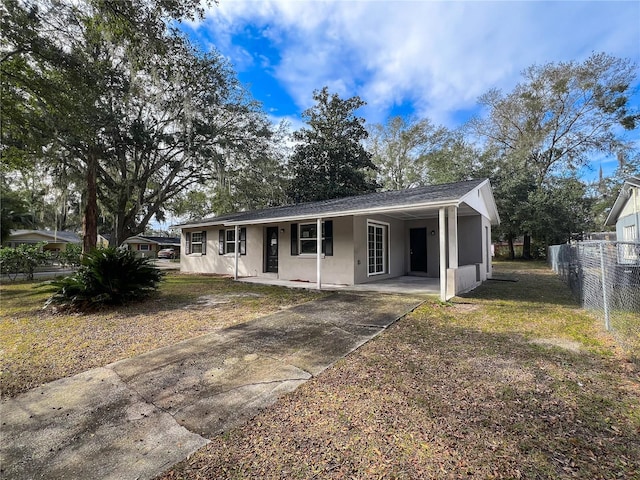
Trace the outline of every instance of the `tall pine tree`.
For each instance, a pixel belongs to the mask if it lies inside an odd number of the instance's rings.
[[[292,178],[288,194],[295,202],[314,201],[344,197],[373,192],[379,187],[371,175],[376,169],[369,153],[361,143],[369,136],[364,125],[364,119],[355,115],[355,111],[366,103],[357,96],[344,100],[336,94],[330,94],[326,86],[322,90],[314,92],[313,97],[317,104],[302,114],[309,126],[294,133],[294,139],[300,143],[296,146],[290,162]]]

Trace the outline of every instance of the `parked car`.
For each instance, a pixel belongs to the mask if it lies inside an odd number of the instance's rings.
[[[166,248],[158,251],[157,256],[157,258],[164,259],[171,259],[175,258],[175,250],[172,248]]]

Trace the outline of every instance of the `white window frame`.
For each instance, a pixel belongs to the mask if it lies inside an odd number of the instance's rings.
[[[139,244],[139,251],[151,251],[150,245],[148,244]]]
[[[629,225],[625,225],[623,228],[623,241],[628,243],[624,243],[621,245],[623,251],[622,258],[625,263],[631,262],[635,262],[638,258],[637,247],[635,243],[636,242],[637,228],[636,224]]]
[[[302,237],[302,231],[303,227],[310,226],[317,230],[317,224],[313,222],[308,223],[298,223],[298,249],[299,255],[304,256],[316,256],[318,251],[308,252],[303,252],[302,246],[303,242],[313,243],[314,249],[317,249],[317,231],[316,232],[316,236],[312,237]],[[325,241],[324,230],[324,220],[322,223],[322,228],[323,232],[322,241]],[[320,254],[324,257],[324,253]]]
[[[375,220],[367,220],[366,237],[367,263],[366,261],[367,275],[368,277],[387,274],[389,271],[389,240],[390,224],[388,223]],[[374,227],[374,238],[375,236],[375,229],[382,229],[382,271],[375,271],[377,265],[376,261],[378,257],[375,253],[377,250],[376,245],[374,245],[374,273],[370,271],[370,261],[369,238],[369,231],[370,227]]]
[[[191,232],[191,243],[190,254],[202,254],[202,253],[204,234],[201,230],[197,232]],[[194,236],[197,236],[195,235],[199,236],[199,241],[194,241]],[[198,246],[198,250],[197,252],[195,246]]]
[[[235,228],[230,229],[225,229],[225,255],[235,256]]]

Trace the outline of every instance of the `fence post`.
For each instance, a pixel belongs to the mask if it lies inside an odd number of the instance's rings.
[[[607,293],[606,280],[605,274],[604,253],[604,242],[600,242],[599,246],[601,259],[600,258],[601,268],[602,287],[603,293],[604,312],[605,322],[605,327],[607,331],[610,330],[609,313],[609,309]]]

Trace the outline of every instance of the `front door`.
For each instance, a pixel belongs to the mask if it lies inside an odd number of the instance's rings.
[[[278,273],[278,227],[267,227],[266,232],[266,243],[265,247],[266,253],[266,260],[265,271],[267,272]]]
[[[410,231],[410,270],[413,272],[427,272],[427,232],[426,228],[412,228]]]

